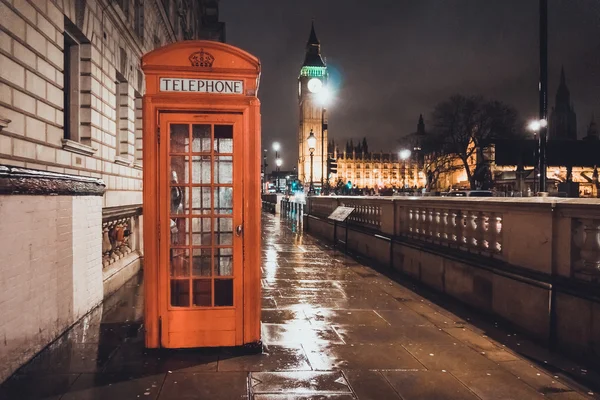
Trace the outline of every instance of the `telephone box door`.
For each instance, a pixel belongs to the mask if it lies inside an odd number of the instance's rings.
[[[159,117],[160,133],[159,156],[159,196],[166,201],[160,207],[160,220],[159,307],[161,311],[160,336],[161,346],[169,348],[181,348],[205,346],[233,346],[243,344],[243,199],[243,171],[242,114],[162,113]]]

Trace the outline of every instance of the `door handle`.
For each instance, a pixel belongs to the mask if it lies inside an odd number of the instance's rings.
[[[238,237],[242,235],[243,231],[243,227],[242,225],[238,225],[236,228],[236,236],[238,236]]]

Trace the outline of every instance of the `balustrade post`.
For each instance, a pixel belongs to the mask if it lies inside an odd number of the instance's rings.
[[[477,226],[476,220],[477,218],[477,211],[467,211],[465,216],[464,225],[465,225],[463,230],[464,238],[462,242],[464,249],[469,250],[476,248],[476,237],[475,239]]]
[[[464,236],[464,216],[462,210],[454,210],[453,213],[453,226],[452,224],[453,235],[452,239],[455,244],[460,247],[462,245]]]
[[[415,238],[419,236],[420,234],[420,229],[421,225],[420,220],[420,209],[417,207],[413,206],[411,210],[412,212],[412,234]]]
[[[421,211],[420,215],[421,221],[421,235],[425,240],[427,237],[429,232],[428,209],[424,207]]]
[[[437,208],[432,211],[433,215],[432,216],[432,233],[433,241],[437,243],[440,243],[442,239],[441,237],[442,227],[442,212],[438,209]]]
[[[443,213],[442,224],[442,243],[446,245],[448,245],[452,238],[451,220],[452,218],[451,210],[447,209],[445,209],[441,212]]]
[[[594,276],[593,280],[598,280],[600,277],[600,220],[586,219],[581,220],[584,235],[582,244],[579,253],[580,258],[579,263],[581,267],[581,272]]]
[[[499,242],[500,234],[499,229],[502,227],[499,221],[499,217],[497,213],[493,212],[489,214],[488,225],[486,233],[488,245],[488,250],[492,255],[500,253],[500,247]]]

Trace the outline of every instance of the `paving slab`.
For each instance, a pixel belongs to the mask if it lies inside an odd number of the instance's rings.
[[[399,393],[403,400],[476,400],[479,398],[452,375],[448,373],[433,371],[386,371],[382,373],[394,389]]]
[[[271,215],[263,215],[262,287],[262,352],[250,355],[235,349],[148,350],[144,348],[143,311],[143,274],[128,282],[99,308],[93,311],[0,386],[0,399],[94,400],[139,398],[159,400],[199,399],[298,400],[317,399],[464,400],[527,399],[579,400],[598,398],[594,392],[555,371],[561,367],[576,377],[593,376],[597,373],[557,355],[503,326],[501,322],[491,320],[452,302],[446,307],[442,296],[420,287],[389,271],[376,270],[331,248],[328,244],[302,232],[301,226]]]

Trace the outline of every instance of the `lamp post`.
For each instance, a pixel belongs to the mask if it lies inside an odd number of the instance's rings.
[[[539,61],[540,65],[539,90],[539,119],[540,123],[539,146],[539,172],[540,176],[539,191],[543,195],[547,195],[546,182],[547,167],[546,162],[547,117],[548,100],[547,95],[548,86],[547,69],[548,29],[548,7],[547,0],[539,0]]]
[[[537,154],[534,154],[534,163],[538,164],[534,168],[534,174],[533,191],[534,193],[545,192],[546,188],[546,185],[541,183],[546,180],[545,163],[545,158],[543,162],[541,160],[542,155],[541,152],[542,151],[541,147],[537,147]],[[544,118],[540,120],[534,120],[529,123],[528,129],[534,133],[534,138],[540,135],[539,144],[542,140],[541,137],[541,133],[542,129],[546,130],[547,122]],[[538,192],[537,188],[537,175],[540,174],[540,187]],[[545,169],[542,176],[542,170],[538,168],[538,173],[536,171],[536,167]],[[545,145],[545,139],[544,141],[544,147]]]
[[[280,164],[278,164],[279,157],[279,153],[278,153],[281,147],[279,143],[280,142],[275,142],[272,144],[272,148],[275,152],[275,161],[276,167],[275,171],[276,183],[276,191],[278,194],[279,190],[279,168]]]
[[[282,164],[282,160],[281,158],[277,158],[275,162],[276,162],[276,183],[277,181],[276,188],[276,192],[279,193],[280,191],[280,168]]]
[[[314,194],[313,170],[313,161],[314,153],[316,146],[316,142],[317,140],[313,133],[312,128],[307,139],[307,142],[310,154],[310,180],[309,193],[310,195]]]
[[[261,193],[263,193],[264,195],[266,183],[266,172],[268,164],[267,163],[267,149],[264,149],[263,160],[262,170],[261,183],[262,183],[261,188]]]
[[[402,149],[399,153],[399,158],[404,161],[403,162],[403,190],[406,186],[406,162],[409,157],[410,157],[411,153],[411,151],[407,149]]]

